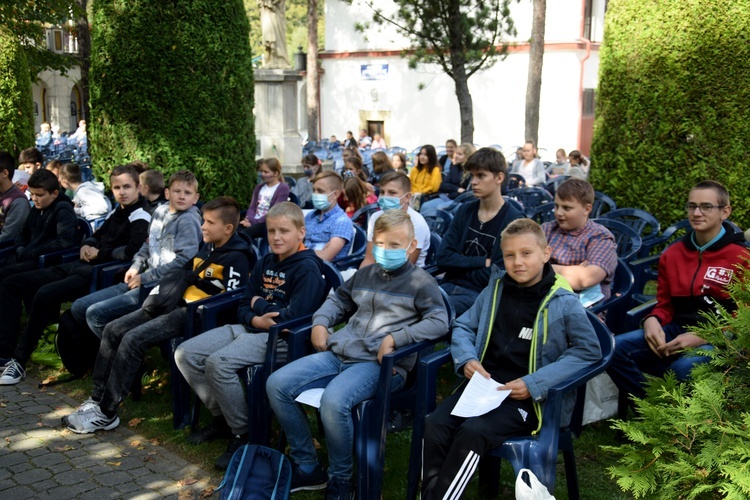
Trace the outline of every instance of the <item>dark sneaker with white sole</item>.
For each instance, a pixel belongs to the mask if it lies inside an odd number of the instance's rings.
[[[0,377],[0,385],[14,385],[19,383],[25,376],[25,370],[23,366],[14,359],[10,359],[6,364]]]
[[[305,473],[294,461],[292,464],[293,468],[292,473],[291,488],[290,492],[294,492],[304,490],[321,490],[327,487],[328,479],[327,474],[319,464],[316,465],[314,470],[310,473]]]

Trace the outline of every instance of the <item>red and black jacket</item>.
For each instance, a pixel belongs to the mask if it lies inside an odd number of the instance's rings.
[[[659,260],[658,273],[657,304],[650,316],[656,317],[662,325],[674,323],[684,326],[695,326],[702,320],[701,313],[713,309],[717,303],[730,311],[736,310],[736,305],[728,295],[726,288],[738,270],[738,265],[746,268],[750,251],[742,233],[724,221],[725,234],[709,248],[700,252],[693,241],[693,231],[666,249]]]

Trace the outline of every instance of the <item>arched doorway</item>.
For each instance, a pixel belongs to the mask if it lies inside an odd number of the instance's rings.
[[[70,123],[69,130],[73,131],[77,129],[79,120],[83,119],[82,106],[82,95],[79,87],[77,84],[72,87],[70,97]]]

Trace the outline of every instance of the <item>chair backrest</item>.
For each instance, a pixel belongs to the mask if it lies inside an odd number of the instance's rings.
[[[621,208],[606,213],[601,217],[604,218],[617,220],[625,224],[634,229],[639,236],[644,240],[652,239],[658,237],[660,230],[660,225],[657,219],[651,214],[643,210],[635,208]]]
[[[509,192],[519,188],[526,187],[526,180],[522,175],[514,173],[508,174],[508,179],[505,188],[506,191]]]
[[[377,203],[372,203],[362,207],[356,211],[354,213],[351,218],[353,223],[356,225],[366,229],[371,215],[381,209]]]
[[[78,243],[82,242],[86,238],[90,237],[92,233],[91,223],[84,218],[78,217],[76,223],[76,234],[75,238]]]
[[[447,230],[454,216],[448,211],[437,209],[439,210],[428,210],[421,214],[427,223],[431,233],[443,236]]]
[[[290,190],[294,188],[296,185],[296,180],[294,177],[288,176],[284,176],[284,182],[289,186]]]
[[[523,206],[523,211],[527,213],[544,203],[553,202],[554,200],[553,196],[546,190],[538,187],[523,187],[508,192],[509,197],[517,199]]]
[[[429,268],[437,265],[437,256],[438,252],[442,239],[437,233],[431,232],[430,237],[430,246],[427,254],[425,260],[424,267]]]
[[[519,212],[524,213],[524,207],[520,201],[507,195],[503,196],[503,197],[506,203],[508,203],[514,208],[519,211]]]
[[[630,330],[626,329],[627,319],[627,313],[631,304],[631,297],[634,291],[635,279],[632,271],[627,263],[622,259],[618,259],[618,263],[613,280],[611,284],[611,296],[606,300],[589,308],[589,311],[595,314],[599,314],[606,311],[606,323],[611,330],[616,333],[623,333]]]
[[[595,191],[595,196],[594,201],[591,212],[589,216],[591,218],[597,218],[601,217],[604,213],[616,210],[617,208],[615,201],[607,195],[599,191]]]
[[[619,258],[627,261],[637,255],[642,245],[642,238],[634,229],[620,221],[615,219],[611,219],[605,217],[593,220],[608,229],[614,236],[617,246],[617,254]]]
[[[361,227],[357,225],[353,225],[354,234],[351,246],[350,245],[349,256],[364,256],[366,251],[367,243],[367,235],[366,230]]]
[[[530,211],[526,212],[527,217],[541,224],[555,220],[555,206],[554,202],[550,202],[539,206],[534,209]]]
[[[344,281],[343,277],[339,271],[334,265],[327,261],[323,261],[323,276],[327,284],[330,288],[330,290],[336,290]]]
[[[572,177],[569,175],[560,175],[546,182],[543,187],[552,195],[554,196],[558,187],[567,180]]]
[[[290,191],[288,197],[288,201],[293,203],[298,206],[300,205],[299,199],[297,195],[292,191]]]

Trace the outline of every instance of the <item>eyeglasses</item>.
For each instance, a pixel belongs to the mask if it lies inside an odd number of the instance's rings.
[[[713,210],[715,208],[721,209],[725,208],[725,205],[712,205],[707,203],[697,204],[691,203],[685,204],[685,208],[688,214],[693,214],[697,208],[701,213],[705,215],[710,214]]]

